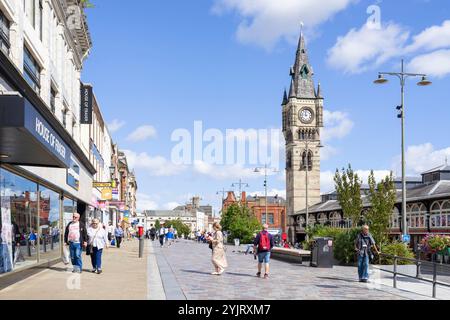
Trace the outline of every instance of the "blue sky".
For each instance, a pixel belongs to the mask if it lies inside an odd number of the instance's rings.
[[[90,30],[94,45],[93,50],[85,65],[82,77],[84,81],[92,83],[106,120],[120,148],[126,151],[138,177],[138,208],[143,209],[165,209],[184,203],[197,194],[216,208],[220,208],[220,196],[215,192],[222,189],[232,190],[231,184],[241,178],[251,186],[246,190],[252,194],[263,191],[263,177],[250,172],[253,166],[221,166],[205,163],[180,167],[171,162],[171,151],[177,143],[170,140],[174,129],[185,128],[193,133],[194,121],[202,121],[204,129],[215,128],[225,133],[225,129],[272,129],[281,127],[281,104],[283,89],[289,85],[289,68],[293,64],[301,20],[305,23],[304,30],[316,84],[321,83],[327,112],[325,120],[326,139],[322,167],[322,192],[330,191],[333,172],[349,163],[364,176],[372,168],[381,176],[391,169],[399,174],[400,124],[395,108],[400,102],[399,81],[393,78],[387,86],[372,85],[378,71],[398,71],[402,56],[406,61],[408,71],[429,73],[434,86],[423,88],[416,86],[414,78],[408,81],[406,98],[408,174],[415,175],[428,168],[442,164],[450,153],[448,120],[450,116],[450,4],[445,0],[400,0],[396,1],[310,0],[185,0],[145,1],[95,0],[95,7],[87,10]],[[269,187],[271,194],[284,194],[285,185],[283,173],[270,176]],[[381,21],[373,20],[367,10],[370,5],[378,5]],[[284,169],[283,156],[280,160],[281,173]]]

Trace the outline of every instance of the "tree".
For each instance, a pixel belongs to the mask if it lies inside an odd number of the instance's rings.
[[[176,220],[171,221],[171,224],[173,228],[177,230],[178,235],[181,237],[182,235],[189,236],[189,235],[191,231],[189,227],[190,226],[188,226],[182,222],[180,218],[179,218]]]
[[[222,215],[221,224],[224,231],[228,231],[232,236],[227,238],[231,241],[232,239],[237,238],[241,240],[241,243],[251,243],[254,233],[261,229],[261,225],[255,216],[250,212],[249,208],[240,204],[233,204],[228,207],[224,214]]]
[[[155,223],[155,227],[158,231],[160,229],[161,225],[159,219],[157,219]]]
[[[362,206],[361,191],[361,185],[362,183],[357,174],[353,170],[350,163],[347,170],[343,168],[341,174],[337,168],[335,175],[334,180],[339,203],[343,211],[344,218],[351,219],[353,227],[357,226],[358,223],[361,217]]]
[[[367,223],[370,227],[375,240],[380,245],[388,244],[388,237],[390,225],[390,221],[396,200],[396,189],[392,172],[382,180],[377,184],[374,176],[374,172],[372,170],[368,180],[369,186],[369,198],[371,202],[371,208],[367,214]]]

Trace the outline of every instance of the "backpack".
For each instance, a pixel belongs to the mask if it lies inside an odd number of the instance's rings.
[[[260,234],[259,245],[258,247],[259,251],[270,251],[270,242],[269,233],[266,232],[266,233],[261,232]]]

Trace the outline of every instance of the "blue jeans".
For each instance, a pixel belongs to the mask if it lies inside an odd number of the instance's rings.
[[[369,278],[369,259],[368,255],[363,256],[359,255],[358,256],[358,269],[359,279],[362,280],[368,280]]]
[[[102,255],[103,249],[99,249],[96,247],[91,248],[93,249],[91,255],[91,260],[93,268],[93,269],[100,270],[102,269]]]
[[[81,254],[82,252],[81,243],[76,243],[70,242],[69,247],[70,251],[70,255],[72,264],[74,267],[74,269],[81,271],[82,269],[82,261]]]

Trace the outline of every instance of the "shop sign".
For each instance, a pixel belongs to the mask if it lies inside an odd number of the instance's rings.
[[[107,188],[103,189],[101,193],[102,193],[102,200],[112,200],[112,189],[110,188]]]
[[[112,186],[111,187],[111,182],[95,182],[94,180],[93,185],[93,187],[96,188],[111,188]]]
[[[30,131],[33,136],[39,140],[45,147],[68,167],[70,166],[70,162],[71,154],[70,150],[63,140],[52,128],[38,113],[26,99],[27,103],[25,119],[25,125],[26,129]]]
[[[92,86],[86,85],[82,85],[81,88],[81,107],[80,109],[81,113],[80,120],[80,124],[92,124],[93,102],[93,90]]]

